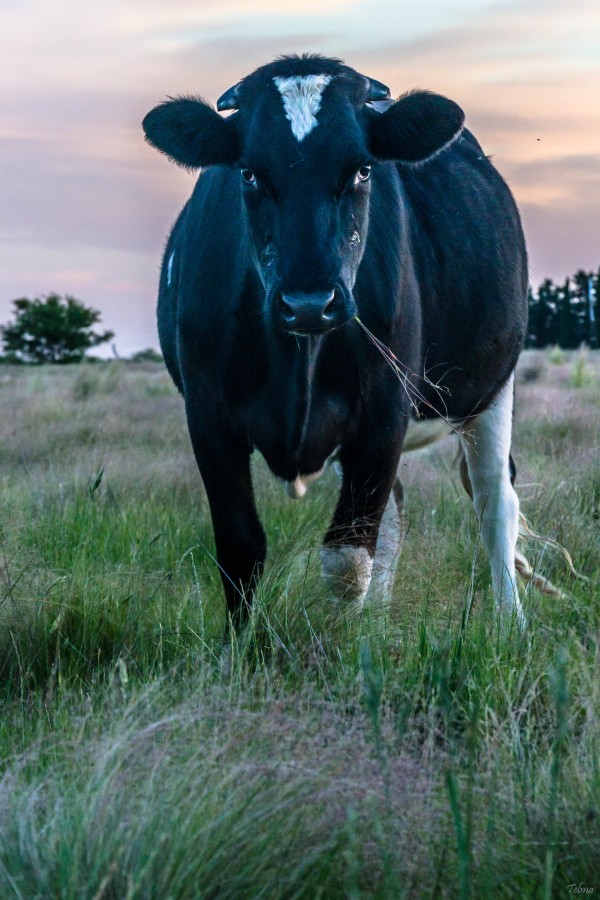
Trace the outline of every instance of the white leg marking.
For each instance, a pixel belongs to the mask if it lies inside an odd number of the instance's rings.
[[[172,271],[175,254],[173,251],[169,258],[167,266],[167,287],[171,287],[172,275]]]
[[[397,479],[391,492],[381,521],[373,564],[372,577],[365,603],[375,606],[386,606],[390,605],[396,569],[406,534],[406,524],[404,506],[404,491],[401,480]]]
[[[366,548],[340,547],[325,547],[321,552],[323,574],[330,587],[336,595],[353,602],[357,610],[361,610],[365,602],[376,607],[386,606],[390,603],[396,568],[404,541],[406,530],[404,507],[404,489],[401,480],[397,477],[382,517],[374,558],[371,558]],[[336,460],[333,464],[339,479],[343,477],[342,465]]]
[[[337,598],[347,600],[352,604],[357,612],[361,610],[370,585],[373,568],[373,560],[366,549],[362,547],[340,546],[342,547],[324,547],[321,552],[322,573],[330,588]],[[334,469],[341,482],[343,476],[343,471],[341,463],[336,458],[333,462]]]
[[[498,609],[503,612],[515,612],[520,624],[525,625],[525,619],[519,598],[515,574],[515,552],[518,534],[519,504],[517,496],[510,482],[509,469],[512,423],[513,387],[514,376],[511,377],[491,406],[464,430],[461,439],[473,492],[473,501],[480,523],[482,540],[491,562],[493,592]]]
[[[286,116],[290,123],[292,132],[299,143],[318,125],[317,114],[321,106],[322,94],[325,88],[332,80],[331,76],[323,75],[309,75],[311,76],[277,77],[273,79],[282,97]]]
[[[368,590],[373,566],[373,561],[366,548],[349,546],[334,546],[321,548],[321,559],[323,576],[332,590],[340,600],[347,601],[358,611],[362,608],[364,600]]]

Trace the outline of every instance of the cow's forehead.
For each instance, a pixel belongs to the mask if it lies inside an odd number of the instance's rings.
[[[305,57],[285,57],[258,69],[240,82],[238,86],[240,107],[250,113],[261,108],[271,116],[279,110],[284,111],[295,135],[300,134],[299,141],[314,129],[320,107],[326,98],[328,106],[342,98],[353,107],[359,108],[366,102],[369,88],[368,79],[337,60],[311,56]]]
[[[286,77],[275,76],[273,80],[282,98],[285,114],[290,124],[293,135],[300,143],[318,124],[317,115],[321,107],[323,92],[332,80],[332,76],[323,74],[319,75],[291,76]]]
[[[368,89],[368,80],[353,69],[345,65],[338,60],[325,57],[308,55],[301,57],[284,57],[259,68],[242,80],[239,85],[242,94],[249,94],[248,100],[253,93],[258,93],[277,78],[284,80],[290,78],[325,77],[335,80],[337,85],[344,85],[346,90],[354,92],[356,102],[365,102]]]
[[[317,67],[313,65],[310,71],[275,70],[265,67],[244,80],[240,109],[244,123],[245,143],[249,156],[255,159],[259,157],[265,161],[276,156],[285,165],[284,157],[290,156],[290,164],[298,162],[298,152],[306,160],[316,154],[324,164],[329,154],[327,150],[337,148],[335,157],[341,164],[343,155],[360,156],[365,145],[356,114],[365,102],[368,82],[364,77],[342,65]]]

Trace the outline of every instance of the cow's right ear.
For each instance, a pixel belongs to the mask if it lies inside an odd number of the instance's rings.
[[[166,101],[150,111],[143,120],[143,127],[147,141],[178,164],[191,169],[214,165],[234,165],[239,159],[239,142],[235,125],[231,118],[223,118],[200,98],[183,97]]]

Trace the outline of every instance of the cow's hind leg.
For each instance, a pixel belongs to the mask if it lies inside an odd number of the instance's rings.
[[[394,484],[384,511],[379,530],[373,563],[371,580],[365,601],[367,606],[381,606],[386,607],[390,605],[396,569],[406,534],[406,518],[404,502],[405,496],[404,488],[400,478],[396,477]]]
[[[519,515],[519,502],[511,481],[510,454],[513,401],[513,377],[511,377],[489,408],[475,419],[464,426],[461,441],[467,469],[462,471],[462,480],[471,496],[480,524],[482,541],[490,559],[493,591],[497,608],[501,613],[515,614],[520,625],[525,625],[525,620],[517,589],[515,569],[515,552],[518,535]]]

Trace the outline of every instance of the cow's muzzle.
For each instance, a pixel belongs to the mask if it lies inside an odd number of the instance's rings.
[[[352,317],[339,291],[332,290],[323,292],[307,293],[280,294],[276,302],[275,315],[278,324],[284,331],[303,334],[317,334],[326,332],[348,321]]]

